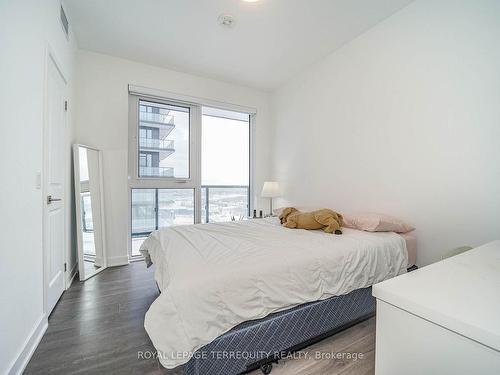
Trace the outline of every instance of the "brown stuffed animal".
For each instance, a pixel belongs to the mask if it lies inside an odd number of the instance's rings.
[[[280,221],[283,226],[287,228],[307,229],[311,230],[322,229],[327,233],[342,234],[341,227],[343,224],[343,219],[342,215],[334,211],[327,209],[323,209],[307,213],[303,213],[292,207],[286,207],[279,216]]]

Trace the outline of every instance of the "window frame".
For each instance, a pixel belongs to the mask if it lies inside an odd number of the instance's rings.
[[[145,96],[133,95],[129,95],[129,130],[128,134],[129,140],[129,166],[128,171],[130,184],[137,185],[141,187],[151,186],[153,188],[167,188],[181,184],[189,185],[197,182],[200,178],[200,171],[196,170],[198,162],[196,162],[197,154],[196,145],[200,142],[198,139],[201,133],[201,122],[196,119],[198,113],[201,113],[201,106],[168,99],[150,98]],[[139,105],[140,101],[144,101],[161,104],[189,108],[189,151],[188,160],[189,176],[185,178],[154,176],[139,176],[139,139],[140,135],[139,122]]]
[[[201,153],[202,141],[201,137],[202,121],[202,106],[210,107],[249,114],[249,165],[249,196],[248,201],[249,213],[253,212],[255,199],[254,189],[255,133],[257,110],[253,108],[172,93],[160,90],[146,88],[138,86],[129,85],[128,138],[129,142],[128,153],[128,208],[127,241],[128,255],[130,260],[140,260],[143,256],[132,256],[132,189],[194,189],[194,224],[202,223],[202,217],[201,196],[202,192],[201,177]],[[189,127],[189,178],[163,177],[139,177],[139,104],[141,100],[156,103],[190,108]]]

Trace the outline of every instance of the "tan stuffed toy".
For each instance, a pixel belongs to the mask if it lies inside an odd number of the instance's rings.
[[[323,209],[306,213],[301,212],[291,206],[283,209],[282,213],[279,216],[280,221],[283,226],[287,228],[292,228],[313,230],[322,229],[327,233],[342,234],[341,227],[343,224],[343,219],[342,215],[329,209]]]

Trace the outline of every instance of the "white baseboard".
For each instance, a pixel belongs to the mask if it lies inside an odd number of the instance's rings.
[[[71,285],[75,277],[78,273],[78,262],[76,262],[72,269],[70,271],[67,277],[66,288],[64,289],[68,290]]]
[[[48,327],[48,322],[47,318],[44,313],[39,320],[34,326],[30,334],[27,338],[17,358],[13,362],[8,373],[10,375],[21,375],[25,369],[27,365],[38,345]]]
[[[117,256],[113,257],[108,257],[107,260],[107,266],[110,267],[120,266],[127,265],[129,264],[129,260],[128,256]]]

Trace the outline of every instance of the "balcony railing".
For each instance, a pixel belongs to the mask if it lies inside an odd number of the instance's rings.
[[[174,168],[172,167],[148,167],[140,166],[139,171],[140,176],[143,177],[174,177]]]
[[[140,111],[140,121],[145,121],[160,124],[172,126],[174,126],[174,118],[172,115],[168,115],[164,114],[147,112]]]
[[[174,140],[162,140],[158,139],[148,138],[141,137],[140,139],[139,137],[139,143],[140,147],[147,148],[149,148],[161,150],[170,150],[174,151]]]
[[[245,185],[202,185],[202,222],[219,222],[230,221],[234,218],[236,220],[249,216],[249,186]]]
[[[183,193],[177,192],[170,199],[159,193],[162,189],[140,189],[132,192],[132,256],[140,256],[139,248],[145,238],[153,231],[161,227],[182,224],[192,224],[195,219],[193,189],[180,189]],[[201,205],[201,222],[221,222],[241,219],[249,216],[249,185],[201,185],[202,200]],[[171,189],[165,189],[164,193]]]

